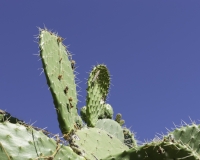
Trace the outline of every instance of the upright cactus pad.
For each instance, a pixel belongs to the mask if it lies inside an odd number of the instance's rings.
[[[73,72],[75,63],[71,58],[69,53],[66,48],[66,46],[64,46],[62,42],[62,38],[46,30],[41,30],[40,35],[40,42],[39,40],[40,48],[40,54],[42,61],[44,70],[47,80],[47,84],[48,84],[54,100],[54,104],[56,108],[59,124],[61,130],[63,134],[69,133],[70,132],[75,129],[76,129],[76,123],[77,119],[79,119],[77,112],[77,97],[75,80],[75,76]]]
[[[103,111],[103,106],[105,103],[107,95],[109,90],[110,82],[110,76],[107,67],[104,65],[98,65],[94,67],[89,76],[88,82],[87,95],[86,107],[87,121],[88,126],[94,127],[98,119],[101,115]]]

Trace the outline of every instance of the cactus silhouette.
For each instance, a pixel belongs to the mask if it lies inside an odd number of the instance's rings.
[[[94,66],[89,75],[88,82],[86,102],[85,106],[81,108],[80,117],[77,111],[77,96],[74,70],[76,69],[75,62],[63,42],[63,38],[45,29],[40,29],[39,40],[40,54],[47,82],[51,92],[58,119],[60,129],[63,136],[54,135],[45,130],[27,124],[23,121],[16,118],[7,112],[0,110],[0,160],[43,160],[41,159],[51,160],[137,160],[200,160],[200,126],[195,124],[186,125],[169,132],[164,136],[159,138],[155,138],[150,142],[138,145],[134,133],[124,126],[125,121],[122,119],[122,115],[119,112],[113,120],[113,109],[111,105],[106,103],[106,98],[108,94],[110,85],[110,75],[106,66],[102,64]]]

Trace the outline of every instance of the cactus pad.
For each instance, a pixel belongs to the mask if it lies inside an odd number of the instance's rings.
[[[101,130],[97,128],[82,128],[82,129],[77,131],[72,141],[71,146],[75,148],[87,159],[94,160],[100,159],[106,157],[111,154],[116,154],[122,152],[127,149],[128,149],[121,141],[114,136],[103,130]]]
[[[115,136],[117,138],[123,143],[124,141],[124,136],[123,131],[121,127],[116,121],[109,119],[101,119],[99,120],[98,120],[95,127],[106,131],[107,132],[111,135]]]
[[[1,160],[37,160],[46,159],[51,160],[49,159],[58,160],[84,160],[84,158],[77,155],[73,151],[70,147],[66,146],[55,141],[55,140],[44,135],[42,131],[37,131],[30,127],[26,127],[17,123],[18,124],[13,124],[7,121],[0,123],[0,154]]]
[[[40,42],[39,40],[40,48],[40,55],[42,60],[43,66],[47,81],[47,83],[49,87],[52,94],[54,100],[54,104],[56,108],[59,124],[62,133],[65,134],[70,132],[74,129],[76,128],[76,123],[78,114],[77,113],[77,100],[76,85],[74,80],[75,76],[73,72],[74,68],[74,61],[70,59],[70,55],[66,48],[62,43],[62,38],[46,30],[41,30],[40,35]]]
[[[105,103],[107,95],[109,90],[110,82],[110,76],[107,67],[104,65],[98,65],[94,67],[89,76],[88,83],[87,93],[87,97],[86,106],[87,106],[86,110],[87,118],[87,122],[88,126],[94,127],[97,121],[99,116],[101,116],[103,108],[103,106]]]
[[[174,131],[169,133],[165,138],[164,136],[165,140],[167,140],[173,142],[175,141],[176,142],[189,146],[196,152],[199,154],[200,154],[200,125],[192,124],[193,125],[189,125],[179,128],[175,129]]]

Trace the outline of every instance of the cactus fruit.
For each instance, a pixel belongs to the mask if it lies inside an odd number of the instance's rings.
[[[46,30],[40,30],[40,38],[39,42],[40,50],[40,55],[41,57],[44,70],[47,80],[47,84],[48,84],[54,100],[54,103],[57,113],[59,124],[60,129],[63,134],[67,134],[76,129],[77,128],[76,124],[78,118],[79,119],[76,106],[77,106],[77,97],[75,80],[75,76],[73,72],[74,70],[75,61],[72,60],[71,57],[70,53],[67,51],[66,46],[63,45],[62,41],[63,39],[55,34]]]
[[[125,122],[126,121],[122,119],[121,120],[122,116],[119,112],[116,116],[115,121],[117,122],[122,126],[123,126]]]

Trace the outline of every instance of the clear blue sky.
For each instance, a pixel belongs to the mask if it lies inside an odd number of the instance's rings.
[[[182,119],[190,124],[189,116],[198,123],[200,109],[200,0],[136,0],[129,0],[123,1],[115,0],[109,0],[95,1],[89,0],[37,1],[22,1],[0,1],[0,93],[1,109],[5,109],[15,116],[27,122],[33,122],[37,121],[34,125],[42,128],[47,127],[50,132],[57,133],[59,132],[58,124],[52,98],[46,82],[44,74],[40,76],[41,61],[38,61],[38,57],[32,55],[39,51],[37,43],[34,43],[34,35],[38,34],[37,26],[41,27],[45,26],[50,29],[59,33],[62,37],[66,38],[63,44],[70,45],[69,49],[75,56],[73,57],[77,63],[78,78],[83,82],[79,84],[81,88],[79,108],[85,105],[87,71],[91,70],[91,66],[99,63],[103,63],[107,65],[112,76],[112,85],[108,101],[113,106],[115,113],[121,112],[126,122],[126,126],[137,132],[137,137],[141,142],[145,139],[152,139],[156,133],[166,133],[165,127],[169,128],[174,127],[172,123],[180,124]]]

